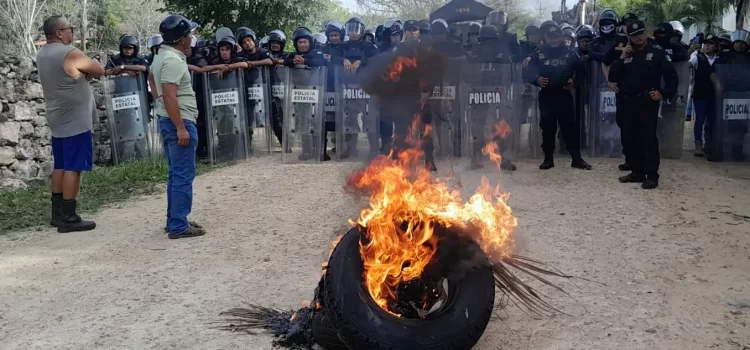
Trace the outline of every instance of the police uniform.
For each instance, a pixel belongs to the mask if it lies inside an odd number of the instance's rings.
[[[622,183],[637,182],[643,182],[642,187],[648,189],[658,187],[659,153],[659,146],[657,136],[657,125],[660,102],[653,99],[650,94],[655,91],[659,91],[665,100],[675,96],[678,82],[676,72],[669,58],[664,51],[646,43],[643,48],[631,52],[628,58],[615,60],[610,67],[609,82],[617,83],[624,111],[627,117],[625,121],[630,132],[630,163],[633,173],[619,178]],[[637,21],[630,24],[627,30],[629,36],[640,35],[646,30],[642,21]],[[662,78],[664,82],[664,88],[662,88]]]
[[[358,41],[350,40],[343,43],[343,59],[349,61],[352,65],[356,62],[360,62],[357,74],[363,71],[371,58],[378,54],[378,50],[374,43],[364,40],[361,35]],[[343,106],[342,109],[353,109],[344,114],[352,118],[344,121],[352,130],[359,130],[358,116],[360,112],[364,114],[362,118],[368,118],[364,113],[367,105],[361,102],[365,100],[356,100]],[[347,143],[346,150],[340,153],[340,159],[345,159],[351,156],[357,156],[350,152],[357,152],[358,135],[354,134],[347,134],[343,141]],[[370,150],[370,158],[374,158],[379,151],[379,139],[373,135],[367,134]],[[351,27],[352,19],[346,24]],[[347,33],[354,28],[347,28]],[[345,72],[342,74],[350,74]]]
[[[344,27],[341,23],[335,20],[329,20],[325,27],[325,33],[328,39],[330,37],[330,33],[335,32],[339,33],[340,39],[339,43],[334,44],[329,40],[323,47],[321,51],[325,55],[329,56],[327,63],[328,68],[327,73],[326,91],[332,93],[336,91],[336,71],[339,70],[343,71],[345,48],[343,42]],[[326,112],[326,119],[324,127],[323,142],[323,150],[325,154],[324,158],[327,158],[327,154],[328,138],[325,133],[336,131],[335,124],[335,113],[331,112]],[[332,152],[335,152],[337,148],[333,147]],[[334,104],[339,101],[333,101]],[[328,98],[326,102],[329,103]]]
[[[527,78],[530,83],[539,86],[539,77],[547,78],[548,82],[539,92],[540,124],[542,132],[542,149],[545,155],[544,162],[540,165],[540,169],[545,170],[554,167],[553,157],[556,140],[557,128],[559,123],[569,154],[572,158],[571,167],[588,170],[592,167],[582,159],[580,151],[580,137],[574,114],[574,101],[570,90],[566,88],[574,77],[574,71],[578,61],[576,54],[561,42],[556,48],[545,43],[535,52],[531,56]],[[560,27],[556,25],[551,25],[545,28],[545,35],[562,35]]]

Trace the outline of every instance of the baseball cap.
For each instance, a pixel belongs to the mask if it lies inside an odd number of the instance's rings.
[[[637,35],[645,31],[646,29],[645,25],[642,21],[638,20],[629,24],[626,29],[627,33],[628,36],[632,36]]]

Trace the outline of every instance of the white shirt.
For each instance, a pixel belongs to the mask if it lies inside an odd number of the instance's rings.
[[[694,51],[691,55],[689,61],[693,67],[697,68],[698,62],[698,60],[697,55],[698,51]],[[705,55],[707,58],[710,65],[713,65],[714,61],[718,58],[718,55],[714,55],[713,57],[708,55]]]

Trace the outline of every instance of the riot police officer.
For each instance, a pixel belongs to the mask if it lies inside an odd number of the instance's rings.
[[[574,113],[574,101],[570,91],[574,86],[574,71],[577,60],[576,55],[563,44],[561,28],[555,24],[548,26],[544,33],[544,43],[537,51],[532,54],[527,77],[531,83],[541,87],[539,94],[540,118],[540,127],[542,131],[542,149],[545,155],[544,161],[539,168],[545,170],[554,167],[554,153],[557,128],[559,123],[569,153],[572,158],[571,167],[581,169],[590,170],[591,166],[581,158],[579,129],[576,123]]]
[[[465,48],[467,55],[471,56],[471,51],[478,46],[479,42],[479,33],[483,25],[477,22],[473,22],[469,24],[467,35],[467,45],[466,43]]]
[[[498,39],[502,45],[509,50],[508,54],[510,55],[512,62],[520,62],[524,59],[521,56],[521,50],[516,33],[508,33],[508,16],[502,11],[497,10],[495,11],[491,11],[488,15],[485,22],[486,25],[492,25],[496,27],[498,34]]]
[[[322,33],[317,33],[313,34],[313,39],[315,43],[316,44],[314,46],[316,50],[322,50],[323,46],[327,43],[327,37]]]
[[[574,48],[576,45],[575,35],[575,31],[571,24],[566,23],[562,25],[561,24],[561,29],[565,44],[570,48]]]
[[[537,48],[541,41],[540,31],[539,26],[533,23],[530,23],[526,25],[524,30],[525,34],[526,40],[520,41],[521,56],[525,59],[531,55]]]
[[[147,47],[150,52],[145,58],[149,65],[150,66],[153,61],[153,57],[158,53],[160,47],[163,42],[163,38],[159,33],[150,37],[147,41]]]
[[[667,54],[662,50],[649,44],[644,23],[636,20],[627,27],[630,44],[623,49],[619,58],[612,63],[608,78],[613,87],[619,94],[618,100],[623,99],[622,107],[627,117],[631,149],[630,153],[632,172],[618,179],[623,183],[642,182],[642,189],[652,189],[658,187],[660,155],[657,134],[657,125],[660,102],[663,98],[671,98],[676,94],[678,81],[677,74]],[[662,78],[665,82],[662,89]]]
[[[730,37],[731,43],[731,47],[729,51],[722,53],[716,63],[725,64],[740,63],[745,64],[750,63],[750,52],[748,52],[748,43],[750,40],[750,34],[745,30],[740,29],[733,32]]]
[[[274,64],[274,62],[271,58],[270,52],[262,48],[258,47],[256,33],[252,30],[248,28],[239,28],[236,34],[237,41],[241,47],[242,51],[237,54],[240,57],[244,58],[246,61],[251,63],[252,67],[269,66]]]
[[[408,20],[404,22],[404,37],[403,41],[410,41],[419,42],[421,33],[417,20]]]
[[[345,49],[342,41],[345,34],[345,29],[343,24],[339,20],[332,19],[327,21],[323,29],[328,42],[322,47],[322,52],[328,68],[327,73],[326,92],[331,93],[336,92],[336,70],[343,66]],[[336,131],[335,124],[335,113],[326,111],[326,118],[324,128],[325,133]],[[323,142],[324,160],[329,159],[327,148],[328,137],[323,134]],[[335,146],[330,152],[336,152]],[[325,102],[328,103],[328,97]]]
[[[366,29],[365,32],[364,36],[364,40],[374,44],[377,46],[375,37],[375,33],[373,29]]]
[[[688,60],[689,58],[688,52],[682,44],[673,42],[674,32],[671,23],[661,23],[655,28],[653,32],[655,43],[661,47],[670,58],[672,62],[683,62]]]
[[[428,41],[430,40],[431,32],[431,24],[429,20],[425,19],[421,20],[420,19],[417,23],[420,33],[420,40],[423,41]]]
[[[264,36],[260,41],[259,43],[260,47],[266,50],[269,50],[268,44],[269,36]]]
[[[618,23],[618,17],[614,10],[610,9],[606,9],[601,12],[598,20],[599,28],[599,36],[594,39],[590,44],[589,53],[591,59],[600,62],[605,62],[605,56],[618,42],[616,27]]]
[[[431,44],[433,49],[434,50],[439,52],[447,57],[454,58],[463,56],[464,52],[460,42],[454,40],[448,36],[448,25],[446,21],[442,19],[435,19],[431,25],[431,34],[432,40]]]
[[[673,35],[671,39],[671,40],[674,44],[678,44],[683,47],[683,49],[687,50],[687,45],[682,42],[682,38],[685,32],[684,27],[681,22],[677,21],[670,21],[669,23],[673,29]],[[674,57],[671,58],[674,59]]]
[[[146,73],[148,70],[149,63],[143,58],[138,55],[139,43],[138,39],[134,35],[125,34],[120,37],[119,48],[119,54],[109,58],[106,66],[105,67],[105,75],[117,75],[125,73],[135,76],[138,73]]]
[[[383,43],[383,37],[384,25],[381,24],[376,27],[375,34],[375,43],[378,47],[382,45]]]
[[[404,26],[401,20],[395,19],[391,19],[386,21],[384,25],[383,35],[383,45],[379,47],[380,52],[394,51],[394,50],[404,38]]]
[[[226,37],[219,40],[217,44],[218,52],[219,53],[218,57],[211,61],[209,66],[204,68],[205,72],[221,72],[229,70],[248,68],[247,59],[238,55],[237,50],[238,45],[236,39],[233,37]]]
[[[268,36],[268,49],[272,57],[277,64],[283,64],[283,60],[291,54],[286,52],[285,53],[284,49],[286,45],[286,34],[281,29],[277,29],[270,32]]]
[[[732,49],[731,33],[725,32],[727,33],[722,33],[718,35],[718,40],[720,47],[720,51],[723,52],[728,52]]]
[[[588,131],[586,123],[585,110],[589,102],[590,91],[589,90],[590,74],[589,74],[591,62],[589,58],[589,45],[595,36],[594,29],[589,25],[582,25],[576,31],[575,36],[577,45],[574,51],[577,57],[578,63],[576,66],[574,79],[575,91],[576,121],[580,128],[580,139],[583,143],[581,146],[582,150],[586,148],[587,132]]]
[[[269,73],[272,87],[271,96],[271,122],[273,133],[281,145],[283,145],[283,95],[277,95],[273,87],[281,85],[284,83],[278,74],[275,69],[271,69]],[[283,65],[284,61],[290,54],[284,51],[286,43],[286,35],[284,31],[280,29],[275,29],[268,34],[266,42],[267,48],[275,65]],[[283,152],[291,153],[291,148],[287,147]]]

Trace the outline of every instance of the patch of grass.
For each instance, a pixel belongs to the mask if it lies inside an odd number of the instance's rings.
[[[92,213],[107,205],[124,201],[134,196],[154,193],[160,190],[163,184],[167,181],[168,171],[166,160],[142,160],[132,161],[116,166],[95,168],[92,172],[83,174],[79,196],[79,211],[83,213]],[[14,190],[0,189],[0,233],[32,227],[49,225],[50,217],[50,184],[48,179],[29,183],[28,188]],[[222,166],[198,163],[198,176]]]

